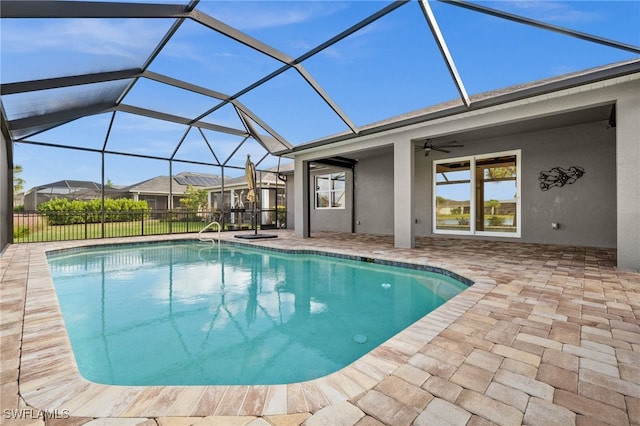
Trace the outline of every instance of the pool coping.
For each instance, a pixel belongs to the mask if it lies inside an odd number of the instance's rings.
[[[27,283],[20,364],[19,393],[28,405],[40,410],[61,411],[71,416],[86,417],[146,417],[263,416],[314,412],[324,407],[351,400],[375,386],[402,366],[426,344],[462,315],[495,286],[495,281],[484,275],[478,276],[471,270],[459,270],[447,264],[410,263],[414,265],[443,269],[473,281],[473,285],[349,365],[324,377],[303,382],[283,385],[225,386],[119,386],[96,384],[85,379],[79,374],[47,263],[46,253],[62,249],[153,241],[193,240],[193,235],[168,236],[37,244],[32,247]],[[230,235],[221,234],[221,239],[236,244],[277,250],[279,242],[271,240],[255,240],[239,243]],[[287,247],[287,250],[301,250],[341,256],[360,256],[346,251],[331,251],[305,245],[304,240],[300,240],[297,247]],[[394,263],[393,258],[374,251],[377,261]]]

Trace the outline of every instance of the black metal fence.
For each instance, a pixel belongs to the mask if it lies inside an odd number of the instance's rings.
[[[246,229],[255,229],[255,223],[258,222],[258,229],[276,228],[284,227],[286,215],[279,211],[262,211],[255,214],[251,212],[230,212],[199,213],[183,210],[143,210],[139,211],[105,212],[85,212],[81,211],[69,212],[49,212],[45,215],[35,211],[26,211],[14,213],[13,218],[14,243],[41,242],[101,238],[188,233],[197,233],[213,220],[219,222],[223,231]]]

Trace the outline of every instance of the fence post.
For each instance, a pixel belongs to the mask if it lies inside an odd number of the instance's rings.
[[[141,211],[141,235],[144,236],[144,211]]]
[[[87,212],[85,209],[84,214],[84,239],[87,239],[88,229],[87,230],[88,225],[87,222]]]

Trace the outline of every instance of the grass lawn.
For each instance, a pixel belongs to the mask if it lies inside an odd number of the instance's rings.
[[[14,227],[14,242],[40,242],[116,237],[170,234],[170,222],[150,219],[143,221],[104,223],[104,236],[102,224],[49,225],[41,218],[27,223],[21,222]],[[206,224],[200,221],[190,222],[172,222],[171,227],[171,233],[178,233],[199,232]]]

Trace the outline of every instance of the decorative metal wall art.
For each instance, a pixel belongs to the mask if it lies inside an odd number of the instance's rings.
[[[567,184],[573,184],[578,179],[583,176],[585,172],[583,168],[578,166],[572,166],[567,169],[560,167],[554,167],[548,171],[541,171],[538,179],[540,183],[540,187],[542,191],[546,191],[553,187],[562,187]]]

